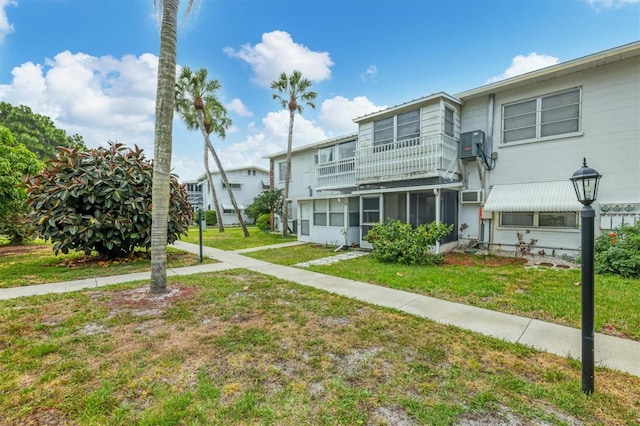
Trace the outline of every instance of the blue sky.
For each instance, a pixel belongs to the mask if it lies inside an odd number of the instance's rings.
[[[486,83],[640,40],[640,0],[369,0],[198,0],[190,16],[179,21],[178,64],[195,68],[205,67],[223,85],[218,94],[234,123],[225,140],[213,139],[225,168],[253,165],[269,167],[263,156],[286,149],[288,115],[271,96],[269,85],[282,71],[301,70],[313,83],[312,89],[318,93],[315,110],[308,108],[296,120],[293,145],[298,146],[355,131],[352,118],[440,91],[454,94]],[[113,140],[143,147],[150,158],[153,154],[153,129],[159,30],[152,0],[0,0],[0,100],[16,105],[24,104],[52,119],[69,133],[80,133],[89,147]],[[203,171],[201,134],[187,131],[177,118],[174,125],[173,168],[182,180],[197,178]]]

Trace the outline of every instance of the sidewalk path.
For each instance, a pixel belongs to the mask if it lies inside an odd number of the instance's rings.
[[[243,268],[380,306],[389,307],[441,323],[499,338],[511,342],[518,343],[561,356],[581,359],[581,330],[537,320],[437,299],[408,292],[337,277],[330,276],[297,268],[277,265],[243,256],[239,253],[203,247],[203,254],[220,262],[218,263],[171,269],[167,271],[169,276],[226,270],[234,268]],[[595,340],[595,359],[597,365],[622,371],[640,377],[640,342],[596,333]],[[32,295],[64,292],[150,278],[150,272],[109,277],[103,277],[74,281],[5,289],[0,289],[0,300]],[[199,245],[177,241],[174,247],[199,255]],[[296,243],[284,243],[291,246]],[[268,246],[261,249],[273,248]]]

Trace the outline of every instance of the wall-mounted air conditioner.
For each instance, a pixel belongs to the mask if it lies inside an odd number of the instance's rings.
[[[476,158],[480,153],[480,148],[482,151],[486,151],[485,143],[486,139],[484,131],[479,130],[474,131],[462,133],[460,136],[460,152],[459,158],[462,160],[472,160]]]
[[[460,196],[460,200],[461,204],[472,204],[470,203],[480,204],[483,200],[483,189],[475,189],[473,190],[465,190],[461,191]]]

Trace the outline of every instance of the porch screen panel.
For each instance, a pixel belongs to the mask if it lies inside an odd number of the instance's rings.
[[[426,192],[424,193],[414,193],[410,194],[410,215],[409,222],[414,227],[434,221],[436,220],[435,197],[433,193]]]
[[[457,240],[457,233],[458,225],[457,227],[458,207],[458,192],[450,190],[443,190],[441,194],[441,206],[442,222],[448,225],[453,225],[452,229],[442,242],[451,242]]]
[[[406,222],[407,217],[406,212],[406,193],[389,193],[384,195],[384,212],[385,220],[389,218],[403,222]]]

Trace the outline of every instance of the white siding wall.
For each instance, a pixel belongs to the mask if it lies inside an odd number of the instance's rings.
[[[487,98],[477,99],[465,103],[461,112],[460,133],[481,130],[487,134],[487,120],[488,122],[487,108],[488,96]],[[480,240],[481,235],[480,204],[459,204],[459,224],[467,224],[468,228],[462,233],[462,244],[470,240]],[[479,166],[476,161],[464,162],[462,167],[465,185],[465,189],[484,189],[483,181],[480,179]],[[485,234],[485,240],[489,237]],[[488,176],[487,172],[483,176]],[[486,198],[486,190],[484,195]]]
[[[490,184],[501,184],[559,180],[566,180],[582,165],[582,158],[586,156],[589,166],[599,171],[603,176],[595,208],[598,213],[598,203],[627,203],[640,202],[640,72],[640,59],[635,59],[573,74],[549,81],[497,94],[495,100],[493,146],[499,157],[495,170],[491,174]],[[569,89],[582,86],[582,106],[581,135],[572,137],[559,137],[538,142],[502,144],[501,128],[502,105],[513,102]],[[580,247],[579,230],[553,232],[540,230],[531,236],[539,239],[539,245],[570,247]],[[486,100],[472,101],[465,107],[463,129],[468,130],[482,129],[482,103],[486,117]],[[494,220],[495,242],[512,244],[516,241],[514,229],[500,229]]]
[[[269,172],[253,168],[247,168],[245,169],[237,169],[226,171],[227,178],[231,183],[236,182],[241,183],[241,190],[234,189],[233,194],[237,204],[241,204],[247,207],[253,202],[254,198],[263,191],[262,181],[269,182]],[[222,179],[220,173],[216,171],[212,173],[213,182],[220,207],[223,210],[223,204],[230,204],[231,200],[227,190],[222,184]],[[203,181],[203,203],[205,210],[215,210],[212,195],[209,189],[208,182],[206,178]],[[226,225],[239,224],[236,214],[226,214],[222,213],[222,223]],[[247,170],[255,170],[257,175],[249,175]],[[243,213],[243,219],[248,222],[249,218]]]

